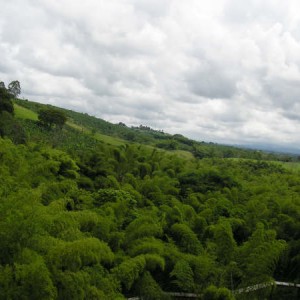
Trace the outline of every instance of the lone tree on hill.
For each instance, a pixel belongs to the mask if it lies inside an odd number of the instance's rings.
[[[66,115],[61,111],[53,108],[45,108],[40,111],[38,115],[39,122],[43,125],[49,128],[55,127],[61,129],[65,123],[67,119]]]
[[[12,81],[8,86],[8,90],[13,96],[15,99],[19,94],[20,96],[21,90],[21,89],[19,81],[15,80],[16,81]]]

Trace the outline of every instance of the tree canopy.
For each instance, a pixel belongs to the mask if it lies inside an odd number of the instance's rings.
[[[67,119],[66,115],[61,111],[57,109],[51,108],[45,108],[39,111],[38,118],[41,124],[45,126],[50,128],[54,127],[59,128],[61,129],[65,123]]]
[[[12,101],[13,96],[10,92],[10,91],[5,88],[5,85],[2,81],[0,84],[0,113],[5,111],[12,114],[14,111],[14,109]]]
[[[290,164],[242,158],[231,159],[215,157],[202,159],[180,156],[173,152],[135,143],[113,144],[106,142],[101,134],[91,134],[85,130],[80,131],[74,126],[67,126],[62,130],[45,130],[41,123],[48,127],[60,127],[55,119],[59,110],[34,103],[28,103],[37,109],[43,107],[39,124],[33,119],[19,119],[18,132],[22,128],[28,136],[28,143],[20,145],[9,134],[0,140],[0,299],[62,299],[66,300],[101,299],[107,300],[140,297],[144,299],[170,299],[168,292],[184,292],[200,294],[203,299],[235,299],[232,291],[263,283],[270,284],[275,281],[299,282],[300,224],[300,211],[299,164],[295,163],[297,170],[289,169]],[[297,299],[293,289],[281,292],[279,287],[273,291],[269,288],[238,295],[238,299]],[[0,121],[7,120],[14,122],[19,118],[16,105],[16,114],[2,111]],[[13,99],[19,104],[22,100]]]
[[[19,95],[21,94],[21,89],[20,82],[17,80],[16,80],[9,83],[8,88],[8,90],[14,97],[15,98]]]

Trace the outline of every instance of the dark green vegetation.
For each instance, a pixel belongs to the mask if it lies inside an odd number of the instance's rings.
[[[26,139],[26,134],[23,127],[20,124],[18,120],[14,118],[14,107],[12,99],[19,94],[21,90],[20,85],[18,81],[14,81],[9,84],[8,89],[6,89],[4,82],[0,82],[0,137],[6,136],[11,138],[14,143],[25,143]]]
[[[192,292],[201,294],[202,299],[234,299],[230,290],[274,280],[293,282],[300,282],[300,172],[284,167],[283,163],[265,161],[295,159],[290,157],[209,144],[195,142],[178,135],[173,136],[145,128],[130,129],[123,124],[115,125],[86,115],[59,109],[69,119],[64,126],[46,126],[37,120],[37,116],[45,106],[27,101],[15,100],[15,118],[10,111],[1,112],[10,116],[10,122],[18,125],[24,138],[20,141],[16,137],[20,132],[3,131],[0,143],[0,299],[123,299],[127,296],[141,296],[145,299],[169,299],[165,292]],[[272,292],[274,299],[296,299],[296,289],[276,289],[271,291],[271,287],[248,294],[238,295],[237,299],[267,299]],[[0,128],[6,127],[1,123]]]
[[[54,127],[61,129],[65,123],[67,119],[66,115],[61,111],[57,109],[49,108],[43,108],[45,109],[41,109],[38,114],[38,118],[41,125],[46,127],[49,129],[53,128]]]

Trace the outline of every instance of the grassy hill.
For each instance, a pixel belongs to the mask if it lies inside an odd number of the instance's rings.
[[[269,153],[262,151],[241,148],[216,144],[208,142],[200,142],[189,139],[179,134],[172,135],[161,131],[157,131],[142,125],[138,127],[127,127],[124,123],[114,124],[86,114],[60,108],[58,109],[63,111],[68,118],[67,125],[71,128],[105,143],[118,146],[124,145],[130,143],[135,143],[154,147],[177,154],[183,157],[190,158],[194,157],[199,158],[217,157],[222,158],[242,158],[268,160],[293,161],[297,161],[297,157],[292,155],[276,153]],[[18,118],[36,121],[38,112],[45,107],[53,107],[49,105],[45,105],[33,102],[21,100],[15,100],[15,105],[16,115]]]
[[[38,116],[37,112],[35,112],[23,106],[16,104],[14,104],[15,117],[16,116],[18,118],[31,120],[36,121],[38,120]]]

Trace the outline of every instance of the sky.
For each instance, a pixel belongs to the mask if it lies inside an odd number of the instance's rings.
[[[296,0],[209,0],[58,0],[0,0],[0,80],[7,84],[14,80],[20,80],[22,91],[21,98],[54,105],[87,113],[114,123],[122,122],[130,126],[144,125],[173,134],[179,133],[196,140],[229,144],[294,149],[300,150],[300,1]]]

